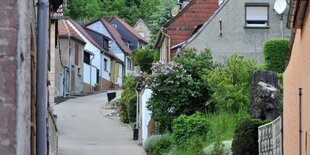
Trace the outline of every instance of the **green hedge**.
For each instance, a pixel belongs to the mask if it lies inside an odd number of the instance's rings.
[[[232,149],[233,155],[258,155],[258,127],[264,124],[268,123],[268,121],[263,121],[259,119],[254,119],[249,118],[245,119],[241,119],[239,123],[236,128],[234,138],[232,144]]]
[[[264,51],[263,49],[265,63],[266,63],[267,70],[269,70],[274,71],[279,73],[283,73],[285,69],[286,58],[288,51],[289,44],[289,40],[287,39],[270,39],[272,40],[267,40],[264,45]]]

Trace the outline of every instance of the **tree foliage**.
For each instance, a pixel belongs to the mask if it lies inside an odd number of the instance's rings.
[[[149,73],[151,72],[152,63],[154,62],[154,55],[156,54],[154,50],[150,49],[146,48],[148,49],[140,49],[133,51],[131,57],[135,65],[141,66],[140,67],[141,71]]]
[[[106,17],[117,16],[123,19],[131,25],[140,18],[144,19],[147,22],[153,23],[152,21],[157,19],[160,16],[155,16],[158,14],[161,16],[167,13],[167,9],[163,14],[163,8],[171,4],[176,2],[172,0],[68,0],[68,7],[66,11],[66,15],[76,20],[85,21],[91,20],[100,17]]]
[[[209,84],[212,91],[212,97],[208,104],[215,104],[220,109],[229,112],[238,112],[240,109],[248,106],[250,97],[250,90],[251,76],[254,70],[256,70],[256,63],[252,60],[247,60],[242,56],[232,55],[222,67],[219,67],[211,72],[209,75],[205,76],[206,81]]]

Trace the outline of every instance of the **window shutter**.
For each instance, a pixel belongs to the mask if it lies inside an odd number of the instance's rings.
[[[268,19],[268,7],[257,7],[247,6],[246,9],[247,9],[246,12],[247,13],[246,16],[247,19],[246,20],[262,21],[267,21]]]
[[[75,44],[75,65],[78,65],[79,63],[79,46],[76,42]]]

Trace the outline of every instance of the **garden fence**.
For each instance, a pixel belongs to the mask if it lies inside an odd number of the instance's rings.
[[[269,123],[258,127],[258,137],[259,151],[259,155],[282,155],[282,127],[281,116]]]

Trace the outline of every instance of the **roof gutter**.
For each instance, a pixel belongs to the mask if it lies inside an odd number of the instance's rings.
[[[37,136],[37,140],[36,138],[37,143],[36,150],[37,154],[42,155],[46,155],[47,153],[47,131],[46,126],[47,124],[46,119],[47,113],[46,115],[47,107],[46,109],[47,100],[46,96],[47,92],[47,57],[48,45],[47,47],[48,39],[49,17],[49,1],[47,0],[39,0],[38,3],[38,17],[37,19],[38,27],[37,50],[38,48],[37,57],[37,72],[36,76],[37,80],[36,91],[37,96],[36,99],[36,104],[37,104],[36,108]]]

